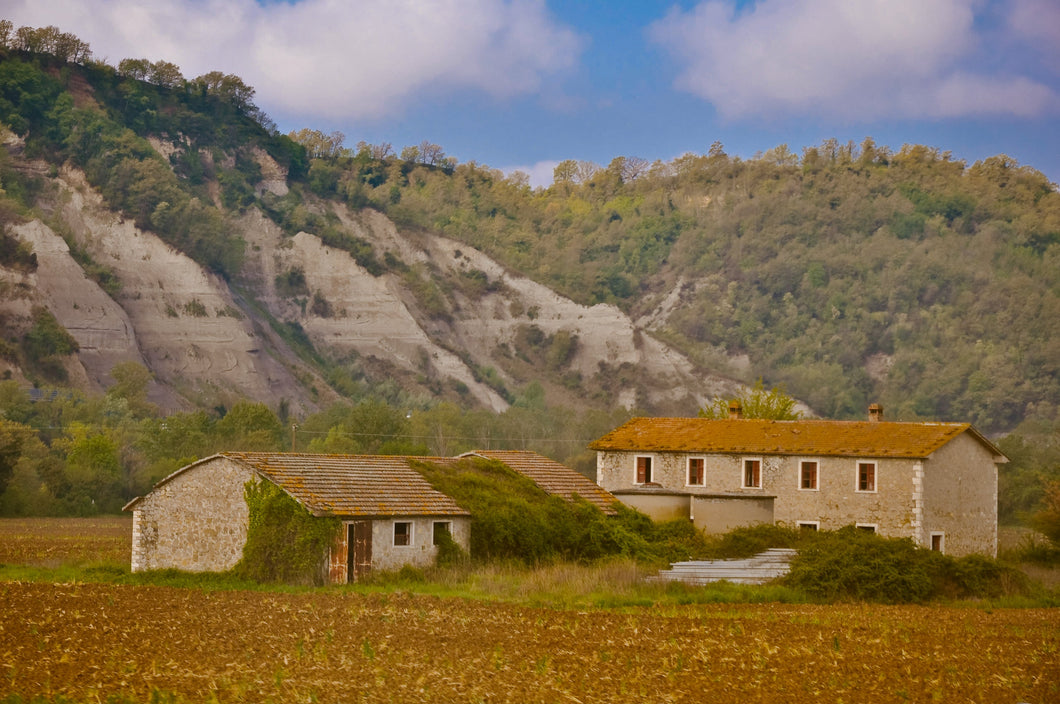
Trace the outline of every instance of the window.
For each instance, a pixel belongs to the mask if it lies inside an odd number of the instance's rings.
[[[819,530],[819,521],[801,521],[797,523],[797,527],[802,531],[813,531],[815,532]]]
[[[688,463],[688,485],[704,485],[704,458],[689,458]]]
[[[433,545],[438,546],[445,538],[445,536],[451,536],[451,522],[447,521],[436,521],[433,525]]]
[[[746,488],[761,488],[761,460],[757,459],[745,459],[743,462],[743,471],[744,479],[743,486]]]
[[[652,458],[642,456],[636,458],[636,483],[642,484],[652,482]]]
[[[944,533],[938,532],[940,533],[931,533],[930,538],[930,547],[932,551],[944,552]]]
[[[412,540],[413,534],[413,524],[410,522],[394,522],[394,546],[411,546],[413,542]]]
[[[818,461],[801,461],[799,473],[799,488],[803,490],[818,490]]]
[[[876,492],[876,472],[877,466],[875,462],[857,462],[857,491],[864,492]]]
[[[869,533],[877,533],[877,524],[857,523],[856,525],[856,529],[865,531]]]

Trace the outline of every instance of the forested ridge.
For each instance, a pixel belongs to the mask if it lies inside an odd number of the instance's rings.
[[[1027,434],[1055,448],[1060,376],[1060,193],[1041,173],[1002,155],[971,164],[932,146],[826,142],[794,152],[784,144],[748,159],[729,155],[721,144],[665,162],[618,156],[609,165],[564,161],[549,188],[532,188],[524,174],[505,175],[482,164],[457,162],[436,145],[345,144],[345,136],[306,129],[283,136],[253,102],[254,90],[237,77],[216,72],[187,80],[173,64],[126,58],[116,68],[92,59],[88,46],[54,28],[35,30],[0,22],[0,122],[28,158],[78,167],[111,207],[237,286],[247,247],[229,222],[257,208],[291,236],[304,230],[353,255],[369,272],[402,271],[425,313],[445,317],[449,284],[417,272],[342,230],[327,203],[378,210],[406,230],[441,234],[481,250],[508,267],[578,302],[614,304],[701,367],[738,379],[779,385],[825,418],[861,418],[869,402],[882,402],[890,419],[967,420],[993,436],[1028,427]],[[175,461],[224,447],[226,409],[209,409],[178,418],[201,429],[202,444],[157,456],[110,433],[118,473],[110,506],[147,486]],[[0,267],[32,270],[35,254],[5,231],[7,224],[49,215],[43,177],[16,167],[11,152],[0,148]],[[37,310],[31,329],[5,331],[0,354],[24,367],[41,386],[64,386],[56,358],[76,352],[76,345],[45,310]],[[455,438],[442,449],[473,447],[475,435],[528,424],[448,405],[430,409]],[[157,409],[146,408],[140,383],[91,402],[93,423],[108,415],[158,423]],[[84,409],[57,420],[27,407],[3,417],[26,427],[57,423],[69,432],[43,444],[67,463],[66,451],[96,431],[67,427]],[[551,414],[586,434],[606,431],[610,409],[581,423],[547,408],[531,388],[529,394],[505,390],[514,414]],[[265,409],[267,432],[257,444],[262,450],[290,446],[283,409]],[[437,452],[425,438],[445,436],[425,426],[414,433],[397,416],[381,438],[418,437],[396,443],[407,453],[410,443]],[[370,379],[353,387],[328,377],[351,402],[395,404],[395,391],[374,395]],[[317,449],[363,451],[359,437],[317,426]],[[262,189],[261,151],[286,171],[287,193]],[[113,294],[122,284],[73,246],[85,271]],[[556,340],[550,338],[538,354],[520,355],[547,374]],[[496,284],[472,271],[459,285],[466,296]],[[535,417],[531,437],[544,437],[564,426]],[[77,484],[56,469],[52,498]],[[580,440],[571,437],[557,457],[570,461]],[[297,293],[305,286],[293,270],[282,283]],[[1040,486],[1042,456],[1035,455],[1031,488]],[[64,508],[87,511],[88,490]],[[7,404],[23,408],[19,393],[6,387]],[[1038,500],[1031,489],[1012,515]],[[148,139],[176,146],[165,156]],[[53,408],[77,405],[61,395]]]

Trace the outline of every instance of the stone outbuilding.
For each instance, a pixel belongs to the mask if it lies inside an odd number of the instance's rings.
[[[270,481],[303,505],[312,515],[339,517],[342,527],[328,554],[328,574],[331,584],[352,581],[372,570],[391,570],[407,565],[424,567],[434,563],[443,531],[466,551],[470,543],[470,514],[449,497],[437,491],[409,464],[411,460],[453,464],[453,458],[224,452],[184,467],[159,482],[151,492],[130,502],[125,508],[133,513],[132,572],[169,568],[198,572],[230,570],[240,559],[247,537],[248,509],[243,492],[249,482]]]
[[[997,447],[967,423],[884,422],[881,409],[874,405],[868,421],[713,419],[695,418],[634,418],[589,445],[597,452],[597,483],[624,502],[656,519],[687,518],[707,533],[722,533],[742,525],[772,522],[814,530],[830,530],[852,525],[890,537],[906,537],[925,547],[955,555],[974,553],[997,555],[997,465],[1008,461]]]
[[[150,492],[124,506],[133,513],[132,572],[171,568],[194,572],[230,570],[240,559],[247,539],[248,507],[243,493],[248,483],[266,481],[273,483],[305,507],[312,515],[338,517],[343,524],[326,557],[329,583],[350,583],[370,571],[398,569],[406,565],[425,567],[435,563],[443,533],[448,533],[463,550],[470,550],[471,515],[448,496],[432,488],[416,468],[417,462],[452,467],[470,456],[500,463],[536,483],[544,492],[570,501],[577,495],[612,516],[618,500],[594,482],[562,464],[533,452],[484,450],[451,457],[328,455],[300,453],[221,453],[186,466],[160,481]]]

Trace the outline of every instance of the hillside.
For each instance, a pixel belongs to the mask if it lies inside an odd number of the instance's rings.
[[[722,145],[666,163],[619,157],[606,167],[566,161],[557,168],[555,186],[539,190],[476,163],[458,164],[428,143],[394,154],[387,144],[344,148],[311,131],[284,138],[251,103],[253,91],[231,75],[151,82],[149,73],[8,50],[0,52],[1,223],[0,305],[4,334],[0,373],[24,384],[66,384],[98,392],[115,383],[109,372],[119,362],[138,362],[154,375],[149,398],[167,409],[214,409],[252,398],[301,418],[340,399],[374,396],[422,407],[440,400],[500,412],[530,394],[552,405],[681,415],[762,375],[827,417],[860,417],[871,400],[883,403],[890,418],[968,420],[992,434],[1009,430],[1028,417],[1051,418],[1060,400],[1060,194],[1041,174],[1002,155],[970,166],[932,147],[825,143],[794,154],[784,145],[748,161],[726,155]]]
[[[716,394],[733,392],[738,383],[695,367],[684,356],[641,332],[629,317],[613,304],[579,304],[501,265],[479,251],[434,232],[398,227],[379,211],[312,195],[266,149],[271,138],[251,119],[237,113],[226,116],[246,134],[233,140],[217,117],[217,133],[195,137],[178,126],[132,134],[105,105],[116,97],[94,83],[107,71],[63,67],[65,84],[53,76],[56,67],[9,56],[1,66],[10,81],[52,95],[52,106],[39,131],[7,132],[0,161],[9,208],[4,235],[33,252],[34,267],[10,260],[2,270],[1,308],[8,347],[2,363],[5,376],[36,384],[68,384],[99,392],[111,385],[110,368],[123,361],[143,364],[155,377],[148,398],[170,410],[230,406],[241,399],[258,400],[301,417],[340,399],[385,386],[388,398],[448,399],[463,405],[503,412],[527,386],[542,387],[550,402],[580,407],[626,405],[687,414]],[[35,355],[26,344],[44,314],[53,317],[74,341],[66,355]],[[88,125],[103,132],[98,145],[83,152],[68,145],[83,137]],[[125,81],[163,101],[185,99],[139,81]],[[298,144],[279,138],[296,156],[303,153]],[[66,136],[49,140],[52,127]]]

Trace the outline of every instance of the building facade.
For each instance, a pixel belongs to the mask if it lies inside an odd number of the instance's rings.
[[[958,423],[902,423],[881,421],[878,412],[868,421],[778,421],[743,419],[711,420],[699,418],[635,418],[589,445],[597,451],[597,483],[618,498],[656,518],[686,517],[708,533],[721,533],[741,525],[769,522],[815,530],[830,530],[852,525],[887,536],[910,538],[920,545],[955,555],[974,553],[997,555],[997,464],[1007,461],[1001,451],[969,425]]]

